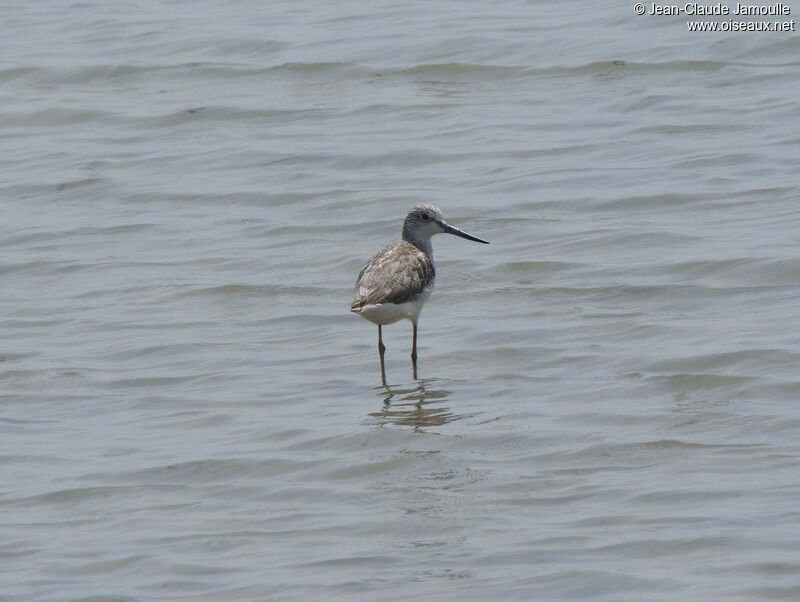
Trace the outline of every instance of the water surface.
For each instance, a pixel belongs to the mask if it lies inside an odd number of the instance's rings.
[[[800,596],[798,484],[800,364],[797,175],[800,139],[794,128],[800,84],[797,34],[689,33],[682,17],[637,17],[630,6],[546,2],[454,3],[206,2],[124,4],[11,3],[6,9],[0,68],[0,204],[0,427],[2,600],[588,600],[797,600]],[[452,237],[434,238],[439,280],[420,322],[420,380],[410,378],[410,324],[384,328],[389,386],[381,387],[374,326],[348,313],[353,283],[364,260],[399,235],[403,215],[420,201],[438,203],[450,222],[493,243],[487,247]]]

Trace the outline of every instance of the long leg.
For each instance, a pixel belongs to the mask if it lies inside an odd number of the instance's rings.
[[[417,380],[417,323],[413,321],[413,336],[411,357],[412,361],[413,378]]]
[[[385,369],[384,358],[385,351],[385,347],[382,341],[382,329],[381,325],[378,325],[378,347],[380,359],[381,367],[382,384],[385,386],[386,384]]]

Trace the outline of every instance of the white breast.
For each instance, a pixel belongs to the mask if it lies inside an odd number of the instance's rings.
[[[403,319],[409,319],[416,324],[423,305],[430,295],[432,286],[425,289],[411,301],[398,304],[389,303],[366,305],[360,310],[359,315],[372,322],[379,325],[385,325],[393,323]]]

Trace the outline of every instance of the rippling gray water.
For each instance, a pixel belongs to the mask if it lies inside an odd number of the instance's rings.
[[[7,2],[0,46],[0,475],[0,600],[614,600],[799,600],[800,278],[798,200],[800,45],[796,33],[688,33],[684,17],[637,16],[630,5],[542,2],[465,3],[151,2],[115,5]],[[381,387],[374,326],[348,313],[353,283],[364,260],[399,235],[404,213],[420,201],[439,204],[450,222],[493,243],[486,247],[452,237],[434,238],[439,280],[420,322],[420,380],[411,378],[409,323],[385,327],[388,387]]]

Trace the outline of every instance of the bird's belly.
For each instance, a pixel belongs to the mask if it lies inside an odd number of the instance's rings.
[[[419,294],[414,300],[398,304],[392,303],[387,303],[366,305],[359,311],[359,315],[372,322],[379,325],[385,325],[394,323],[402,319],[407,319],[416,322],[424,303],[430,294],[430,290],[426,290]]]

